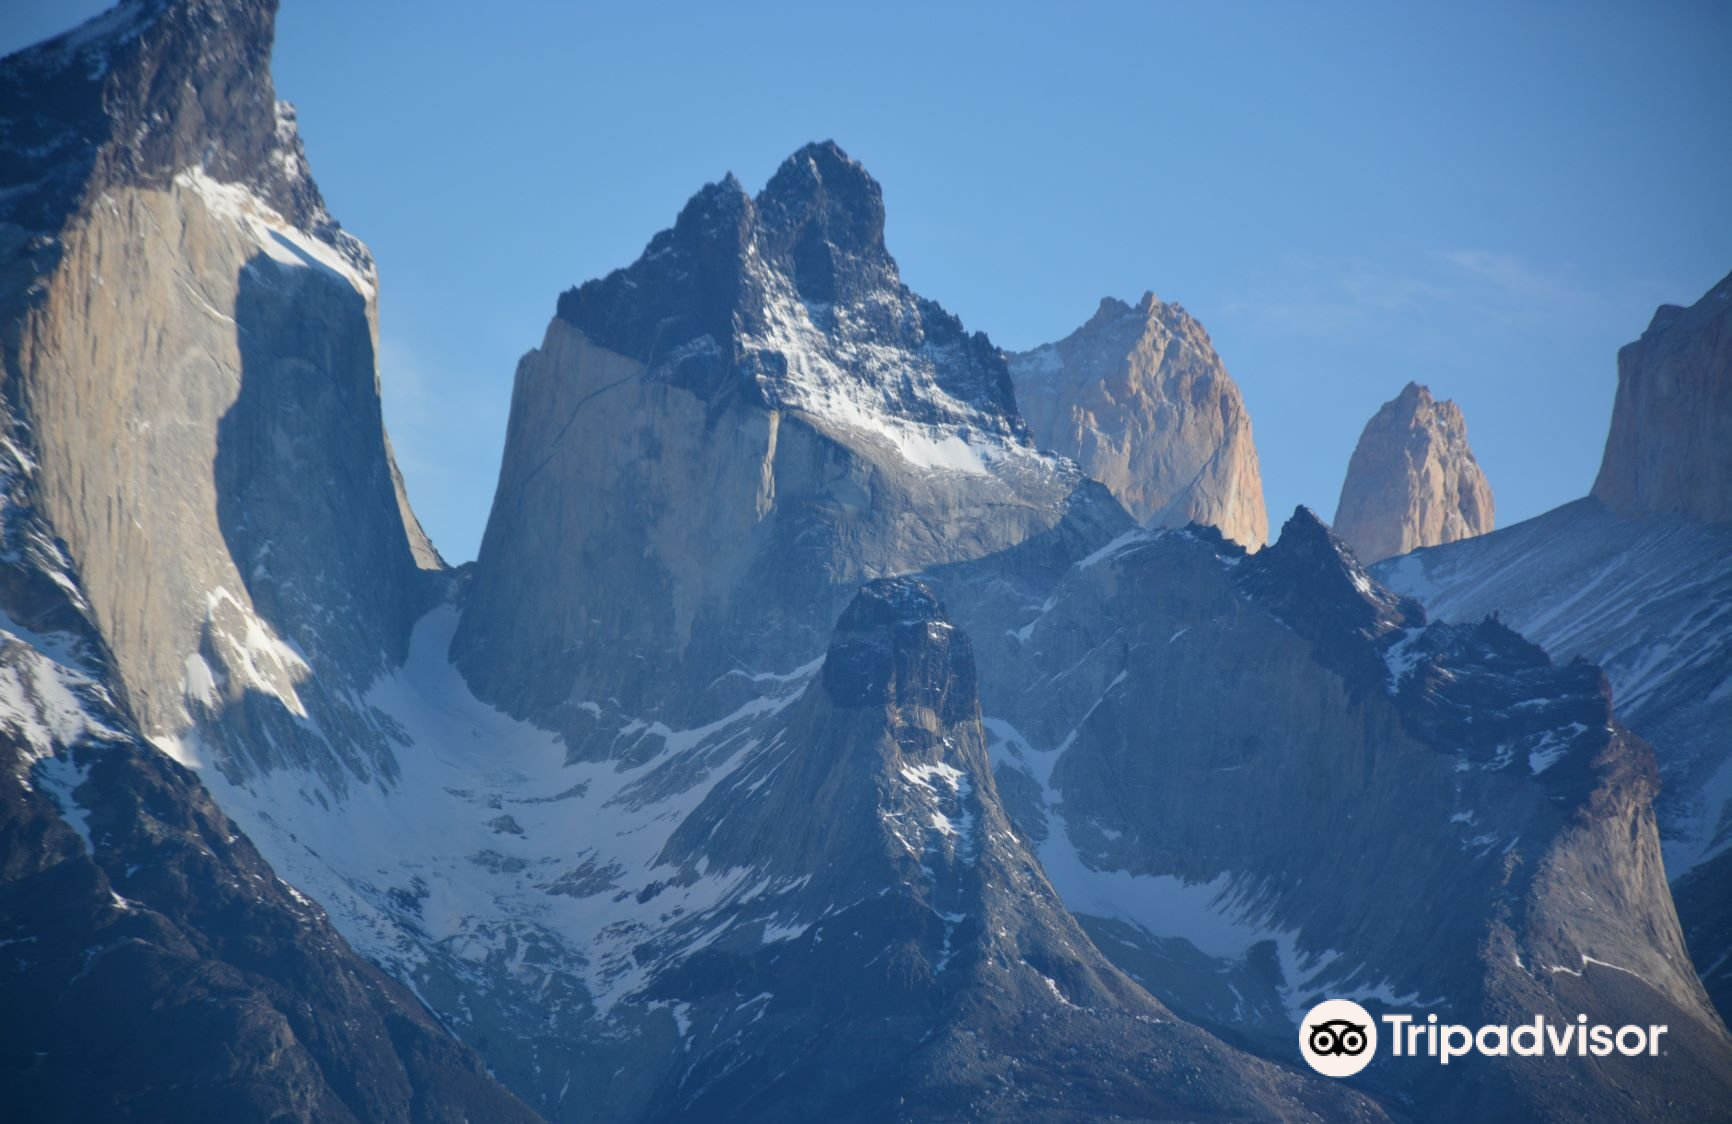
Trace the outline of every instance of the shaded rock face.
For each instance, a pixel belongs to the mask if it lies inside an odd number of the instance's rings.
[[[489,1076],[474,1053],[451,1038],[408,990],[350,951],[317,907],[282,883],[188,773],[139,740],[114,746],[80,748],[38,764],[39,772],[79,778],[66,783],[67,819],[82,816],[97,850],[93,857],[46,792],[40,776],[21,769],[16,743],[0,751],[0,847],[7,859],[0,881],[0,962],[12,1017],[0,1021],[0,1094],[19,1119],[99,1122],[124,1118],[382,1122],[533,1121],[539,1118]]]
[[[1687,1041],[1660,1067],[1633,1061],[1614,1074],[1586,1061],[1481,1065],[1468,1077],[1379,1057],[1362,1080],[1422,1119],[1626,1119],[1631,1113],[1681,1119],[1717,1112],[1732,1087],[1732,1044],[1690,969],[1663,872],[1652,806],[1656,778],[1647,746],[1614,722],[1600,672],[1586,663],[1558,665],[1499,623],[1427,624],[1419,606],[1381,589],[1317,519],[1301,509],[1275,546],[1251,557],[1204,530],[1123,535],[1090,551],[1056,581],[996,557],[930,575],[979,644],[983,707],[999,792],[1062,898],[1108,957],[1177,1012],[1274,1058],[1292,1059],[1295,1020],[1321,997],[1353,997],[1374,1012],[1418,1010],[1470,1025],[1602,1011],[1607,1021],[1667,1023]]]
[[[275,4],[213,1],[127,3],[79,29],[0,62],[0,87],[10,91],[0,135],[32,186],[6,195],[0,228],[7,264],[0,278],[6,384],[4,465],[40,535],[60,552],[112,657],[118,687],[143,730],[242,777],[288,763],[315,768],[331,787],[392,771],[388,732],[375,729],[351,695],[401,656],[409,625],[431,600],[422,567],[439,563],[410,515],[382,428],[375,372],[375,275],[367,251],[327,216],[303,159],[291,109],[276,102],[268,68]]]
[[[329,807],[297,799],[268,805],[267,849],[296,883],[311,890],[381,962],[410,981],[512,1088],[550,1119],[573,1121],[849,1119],[950,1120],[977,1110],[994,1119],[1377,1117],[1376,1109],[1346,1091],[1245,1056],[1181,1021],[1107,963],[1063,908],[1008,819],[986,759],[972,644],[925,587],[899,578],[871,583],[843,613],[824,657],[792,675],[769,678],[729,716],[697,728],[661,730],[642,757],[571,761],[559,739],[475,701],[445,658],[456,611],[442,608],[418,625],[407,666],[383,688],[415,752],[405,752],[395,793],[354,793]]]
[[[1216,527],[1225,535],[1255,550],[1268,540],[1268,525],[1249,413],[1202,326],[1182,308],[1145,294],[1135,307],[1108,297],[1089,321],[1067,338],[1009,358],[1017,397],[1037,442],[1077,461],[1091,477],[1103,483],[1138,521],[1148,526],[1179,527],[1194,522]]]
[[[1494,527],[1494,506],[1491,488],[1469,447],[1464,416],[1453,401],[1435,402],[1427,388],[1410,382],[1396,398],[1385,404],[1367,424],[1350,461],[1335,516],[1334,530],[1366,565],[1415,549],[1484,534]]]
[[[1379,580],[1426,605],[1428,613],[1448,621],[1476,621],[1491,613],[1540,644],[1557,659],[1589,659],[1605,670],[1618,718],[1652,744],[1663,780],[1656,807],[1666,866],[1694,963],[1723,1016],[1732,1012],[1732,931],[1725,912],[1732,890],[1732,747],[1723,731],[1732,729],[1732,631],[1718,624],[1724,606],[1732,603],[1732,525],[1703,523],[1680,515],[1623,518],[1591,496],[1486,536],[1389,560],[1374,569]]]
[[[564,294],[541,347],[520,362],[496,497],[453,653],[480,697],[560,729],[579,755],[633,753],[630,733],[655,720],[690,725],[730,712],[750,679],[716,679],[719,670],[786,673],[821,656],[836,617],[862,581],[935,563],[978,556],[1051,529],[1075,507],[1097,521],[1124,522],[1117,508],[1069,463],[1037,453],[1029,443],[1003,360],[989,342],[902,285],[882,242],[883,209],[878,184],[832,143],[796,152],[755,199],[730,178],[702,190],[633,266]]]
[[[306,175],[292,109],[276,101],[268,72],[276,9],[275,0],[127,0],[87,24],[0,62],[0,99],[7,107],[1,139],[9,155],[0,178],[13,221],[31,230],[53,230],[85,199],[112,187],[167,189],[178,173],[201,165],[217,182],[250,184],[266,203],[297,226],[337,236],[316,187]]]
[[[1355,1093],[1247,1057],[1180,1022],[1103,958],[1066,911],[1006,818],[994,787],[976,696],[972,646],[927,588],[906,578],[868,584],[843,614],[820,672],[749,761],[718,784],[674,833],[663,852],[677,882],[743,866],[783,889],[732,906],[729,934],[655,980],[648,993],[687,1012],[686,1054],[648,1119],[859,1120],[1182,1118],[1204,1117],[1372,1119],[1382,1114]],[[740,1028],[739,1010],[761,995],[751,1028]],[[772,945],[739,938],[753,932],[788,934]],[[718,920],[707,916],[676,927],[700,933]]]
[[[1679,514],[1704,523],[1732,521],[1732,276],[1728,276],[1690,307],[1661,306],[1641,338],[1619,350],[1618,388],[1603,460],[1591,494],[1624,516]]]

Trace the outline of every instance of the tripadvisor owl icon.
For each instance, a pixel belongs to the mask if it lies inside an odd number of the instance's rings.
[[[1376,1052],[1377,1032],[1375,1021],[1366,1010],[1354,1002],[1338,999],[1325,1001],[1312,1008],[1301,1022],[1299,1030],[1299,1045],[1305,1060],[1320,1073],[1335,1078],[1347,1077],[1358,1073],[1371,1061]]]

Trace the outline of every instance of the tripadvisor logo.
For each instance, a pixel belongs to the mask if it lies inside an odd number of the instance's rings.
[[[1377,1044],[1377,1026],[1369,1013],[1356,1003],[1346,1000],[1327,1000],[1314,1007],[1301,1022],[1299,1037],[1301,1052],[1311,1067],[1328,1076],[1339,1078],[1355,1075],[1373,1060]]]
[[[1406,1014],[1384,1014],[1381,1019],[1388,1029],[1390,1057],[1433,1058],[1443,1066],[1474,1051],[1487,1056],[1610,1056],[1614,1051],[1628,1057],[1656,1056],[1668,1027],[1629,1025],[1617,1028],[1601,1024],[1588,1025],[1586,1014],[1578,1015],[1574,1022],[1550,1023],[1541,1015],[1517,1026],[1487,1025],[1475,1029],[1460,1025],[1439,1023],[1434,1013],[1421,1022]],[[1313,1008],[1300,1023],[1299,1042],[1302,1055],[1315,1070],[1331,1077],[1349,1077],[1363,1070],[1376,1054],[1378,1043],[1377,1023],[1364,1008],[1348,1000],[1326,1000]]]

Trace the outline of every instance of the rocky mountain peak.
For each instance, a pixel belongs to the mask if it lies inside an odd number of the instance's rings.
[[[8,201],[11,220],[31,229],[52,229],[84,200],[115,184],[162,188],[179,173],[199,168],[214,181],[246,185],[296,226],[330,237],[337,229],[307,171],[292,108],[276,100],[269,65],[277,6],[275,0],[129,0],[68,32],[0,61],[0,103],[7,105],[0,141],[7,154],[0,188],[18,188]]]
[[[894,706],[900,709],[923,707],[933,711],[945,722],[966,722],[975,703],[974,657],[968,637],[953,627],[941,602],[926,585],[911,578],[880,579],[864,587],[842,615],[824,665],[823,682],[833,701],[840,706]]]
[[[559,724],[579,753],[622,753],[613,736],[666,705],[704,708],[737,704],[738,679],[717,682],[711,664],[784,672],[823,655],[835,623],[864,581],[1003,549],[1054,528],[1073,513],[1072,496],[1092,486],[1071,463],[1036,451],[1017,405],[1004,356],[990,341],[903,284],[883,243],[882,190],[858,163],[829,141],[797,151],[753,198],[731,177],[705,187],[632,265],[563,293],[542,345],[520,363],[498,492],[453,650],[478,693],[517,712]],[[625,643],[660,670],[649,674],[598,654]],[[674,689],[686,672],[702,678],[688,691]],[[561,605],[528,603],[524,588]],[[550,529],[544,513],[566,510]]]
[[[1349,465],[1336,512],[1335,530],[1366,565],[1409,551],[1487,533],[1494,527],[1494,504],[1491,489],[1470,448],[1463,413],[1452,400],[1436,401],[1427,387],[1410,381],[1396,398],[1384,404],[1364,428]]]
[[[894,282],[895,272],[883,239],[885,214],[880,185],[833,141],[806,145],[784,162],[757,199],[765,253],[792,279],[802,299],[824,303],[860,297],[866,288]]]
[[[244,728],[215,724],[198,735],[208,759],[239,772],[282,764],[259,730],[274,722],[288,739],[326,682],[366,683],[391,663],[430,590],[418,565],[439,566],[408,509],[383,431],[374,351],[376,278],[367,249],[331,221],[307,168],[292,108],[276,100],[270,69],[276,4],[267,0],[134,0],[0,63],[0,185],[18,264],[0,283],[5,368],[18,387],[0,410],[0,422],[29,452],[3,468],[75,572],[92,623],[103,632],[133,715],[151,736],[179,737],[251,691],[256,709]],[[326,745],[316,756],[339,786],[357,772],[392,772],[382,738],[368,755]]]
[[[1619,350],[1618,388],[1603,460],[1592,494],[1621,515],[1678,514],[1707,523],[1732,520],[1732,278],[1730,274],[1689,308],[1661,305],[1641,338]]]
[[[757,197],[749,197],[732,174],[704,188],[687,203],[674,227],[657,234],[636,263],[561,294],[556,315],[583,332],[592,343],[645,364],[653,375],[716,403],[738,396],[768,407],[834,408],[839,397],[847,414],[890,412],[915,422],[970,426],[1026,444],[1026,434],[1003,358],[982,334],[968,334],[955,316],[907,291],[883,242],[884,210],[880,185],[834,142],[809,144],[788,158]],[[894,351],[920,353],[911,364],[862,360]]]
[[[1077,460],[1088,474],[1106,485],[1139,521],[1152,526],[1182,526],[1193,521],[1213,526],[1254,549],[1266,541],[1268,526],[1250,420],[1240,392],[1226,371],[1203,326],[1182,307],[1146,292],[1135,305],[1108,296],[1084,325],[1065,339],[1010,357],[1018,400],[1038,443]]]
[[[1372,581],[1340,538],[1310,509],[1301,504],[1284,525],[1277,541],[1236,569],[1239,586],[1261,598],[1284,621],[1313,644],[1318,661],[1367,685],[1382,683],[1386,672],[1382,659],[1361,642],[1368,639],[1379,644],[1402,628],[1424,624],[1424,614],[1417,604],[1398,597]]]

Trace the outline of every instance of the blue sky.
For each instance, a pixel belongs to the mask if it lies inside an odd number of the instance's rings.
[[[530,2],[501,5],[283,0],[275,68],[279,94],[296,103],[314,171],[335,216],[372,246],[381,270],[381,374],[387,419],[418,513],[452,562],[473,557],[492,496],[516,358],[539,342],[559,290],[628,263],[698,187],[732,169],[753,190],[802,142],[834,137],[884,184],[890,245],[909,284],[1006,346],[1021,349],[1068,333],[1108,294],[1132,300],[1146,289],[1187,306],[1208,329],[1251,410],[1273,523],[1304,502],[1331,516],[1347,460],[1364,421],[1411,378],[1461,403],[1505,526],[1587,492],[1611,415],[1617,347],[1639,335],[1659,302],[1690,303],[1732,269],[1732,6],[1723,3],[1277,4],[585,4]],[[12,0],[0,18],[0,47],[9,50],[103,7],[78,0]]]

